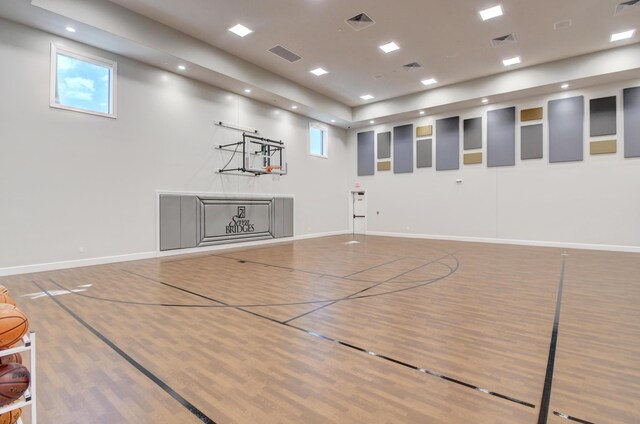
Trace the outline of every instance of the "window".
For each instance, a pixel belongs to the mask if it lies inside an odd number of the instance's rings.
[[[310,155],[315,156],[326,158],[328,157],[327,150],[327,127],[321,125],[316,123],[310,123],[309,127],[310,143]]]
[[[53,107],[98,115],[115,118],[116,114],[115,96],[116,90],[117,63],[109,60],[85,54],[80,54],[52,44],[51,67],[51,91],[50,106]]]

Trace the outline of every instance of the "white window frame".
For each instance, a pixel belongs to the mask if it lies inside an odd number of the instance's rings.
[[[51,58],[50,81],[50,107],[60,109],[67,110],[111,118],[117,118],[117,62],[90,54],[73,50],[56,44],[51,44]],[[57,78],[57,57],[59,53],[74,59],[90,63],[110,69],[109,103],[110,109],[109,113],[105,113],[79,108],[64,105],[58,102],[56,98]]]
[[[329,135],[328,130],[328,126],[317,122],[309,122],[309,129],[308,133],[309,135],[308,143],[309,151],[309,155],[312,156],[327,159],[328,157],[328,139]],[[323,154],[321,155],[311,152],[311,129],[314,128],[322,131],[323,135]]]

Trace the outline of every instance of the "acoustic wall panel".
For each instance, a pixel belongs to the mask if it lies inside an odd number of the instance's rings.
[[[394,127],[393,132],[393,149],[394,153],[393,162],[393,173],[409,173],[413,172],[413,124],[408,124],[402,126]]]
[[[357,147],[358,153],[357,162],[358,176],[374,175],[375,165],[375,160],[374,131],[368,131],[357,134]]]
[[[387,159],[391,157],[391,132],[385,132],[377,134],[377,159]]]
[[[515,153],[516,107],[510,107],[487,112],[487,166],[491,167],[506,166],[511,166],[515,165]]]
[[[165,251],[163,250],[181,249],[181,223],[180,219],[181,213],[181,195],[161,195],[159,202],[160,234],[160,250]]]
[[[416,128],[416,136],[417,138],[424,137],[428,137],[432,136],[432,125],[428,125],[426,126],[421,126]]]
[[[616,140],[603,140],[601,141],[595,141],[590,143],[590,155],[606,154],[617,153],[617,144]]]
[[[382,161],[377,163],[377,170],[380,171],[387,171],[391,170],[391,162],[389,161]]]
[[[548,106],[549,140],[549,161],[553,163],[558,162],[579,161],[583,161],[583,154],[584,134],[583,130],[584,116],[584,96],[577,96],[569,98],[549,101]]]
[[[459,169],[460,141],[460,119],[458,116],[442,119],[436,121],[436,170],[455,170]]]
[[[625,158],[636,157],[640,157],[640,87],[635,87],[631,88],[623,89],[624,121],[624,154]]]
[[[537,124],[535,125],[521,126],[521,160],[538,159],[543,157],[543,124]]]
[[[594,99],[590,99],[590,135],[594,137],[598,136],[615,135],[617,130],[616,125],[616,96]]]
[[[199,203],[196,196],[188,195],[183,195],[181,198],[181,214],[180,218],[181,244],[180,248],[192,248],[197,246],[197,228],[196,224],[197,220],[197,214]]]
[[[479,118],[465,119],[463,122],[463,140],[464,150],[477,149],[482,148],[482,117],[477,117]]]
[[[537,120],[542,120],[543,116],[543,110],[542,106],[537,108],[523,109],[520,113],[520,120],[523,122]]]
[[[476,164],[481,164],[482,162],[482,152],[478,152],[476,153],[470,153],[464,154],[464,159],[463,157],[464,163],[465,165]]]
[[[432,139],[417,140],[416,154],[417,156],[417,168],[427,168],[432,167]]]

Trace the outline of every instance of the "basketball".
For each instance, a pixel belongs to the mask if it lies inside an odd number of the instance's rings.
[[[0,365],[0,407],[14,401],[21,397],[24,392],[28,389],[30,381],[30,373],[28,369],[22,365],[13,363],[9,363]]]
[[[13,363],[22,364],[22,357],[19,352],[5,356],[1,356],[0,359],[0,365],[2,364]]]
[[[3,303],[15,306],[15,302],[13,300],[9,295],[8,292],[0,292],[0,303]]]
[[[20,407],[19,409],[13,410],[0,415],[0,424],[15,424],[20,417],[22,413],[22,409]]]
[[[0,304],[0,349],[3,349],[13,345],[21,339],[28,331],[28,321],[26,317],[19,309],[12,305],[6,304]]]

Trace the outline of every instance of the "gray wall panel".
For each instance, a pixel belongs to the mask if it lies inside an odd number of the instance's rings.
[[[481,116],[476,118],[466,119],[463,122],[463,140],[464,150],[477,149],[482,148],[482,120]]]
[[[385,132],[377,134],[377,159],[387,159],[391,157],[391,132]]]
[[[548,106],[549,142],[549,162],[583,161],[584,130],[583,132],[584,116],[584,96],[577,96],[575,97],[549,101]]]
[[[181,208],[181,195],[160,195],[160,249],[161,251],[181,248],[181,224],[180,220]]]
[[[279,198],[277,197],[273,199],[273,234],[274,238],[279,238],[283,237],[284,229],[284,198]]]
[[[515,165],[516,112],[516,107],[507,108],[489,111],[487,115],[487,167],[510,166]]]
[[[368,131],[357,134],[357,141],[358,155],[357,162],[358,176],[374,175],[375,171],[375,160],[374,131]]]
[[[442,119],[436,121],[436,170],[454,170],[459,169],[460,155],[460,118],[458,116],[450,118]]]
[[[623,90],[624,116],[624,155],[626,158],[635,157],[640,157],[640,87],[632,87]]]
[[[196,247],[198,230],[197,210],[199,207],[199,202],[196,196],[190,195],[183,195],[181,198],[181,213],[180,217],[181,237],[181,248],[189,248]]]
[[[394,127],[393,132],[393,148],[394,152],[393,163],[393,173],[409,173],[413,172],[413,124],[408,124],[402,126]]]
[[[590,134],[592,137],[609,135],[613,135],[617,133],[616,122],[616,96],[610,96],[612,97],[599,98],[590,100]]]
[[[416,150],[417,148],[416,156],[417,154],[417,167],[419,168],[432,167],[432,139],[425,139],[421,140],[418,140]]]
[[[283,207],[284,205],[283,216],[283,237],[292,237],[294,234],[294,198],[284,198]]]
[[[543,157],[543,124],[537,124],[535,125],[521,126],[521,160],[538,159]]]

